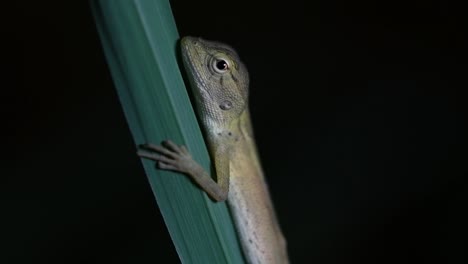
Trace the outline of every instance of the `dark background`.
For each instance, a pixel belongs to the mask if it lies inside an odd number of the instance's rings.
[[[467,218],[465,214],[468,193],[463,174],[466,170],[464,115],[466,100],[460,92],[467,88],[464,50],[467,46],[466,28],[462,28],[463,8],[447,1],[343,1],[331,0],[309,1],[194,1],[172,0],[172,5],[180,36],[193,35],[228,43],[237,49],[251,74],[251,107],[259,150],[282,227],[289,243],[291,263],[466,263]],[[3,63],[11,72],[4,73],[4,83],[13,82],[2,87],[7,153],[1,187],[2,235],[1,263],[179,263],[178,259],[140,164],[104,59],[87,1],[48,2],[32,1],[11,8],[3,8]]]

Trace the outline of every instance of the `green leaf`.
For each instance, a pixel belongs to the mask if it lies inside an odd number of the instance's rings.
[[[210,163],[207,151],[181,76],[176,58],[178,35],[168,0],[122,0],[116,1],[98,0],[90,1],[105,54],[124,112],[136,145],[148,142],[159,143],[165,139],[170,139],[177,143],[186,145],[197,161],[209,171]],[[142,160],[145,171],[177,251],[183,263],[244,263],[231,217],[225,203],[215,203],[185,176],[180,174],[157,170],[152,161]]]

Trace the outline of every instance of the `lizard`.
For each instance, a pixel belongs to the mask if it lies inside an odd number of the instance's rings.
[[[194,160],[185,146],[176,144],[170,140],[165,140],[159,145],[149,143],[143,144],[137,153],[140,157],[155,160],[160,169],[178,172],[188,176],[215,201],[219,202],[227,200],[247,263],[252,264],[288,264],[286,241],[280,229],[259,159],[254,138],[248,103],[249,77],[247,70],[234,49],[223,43],[188,36],[181,39],[180,44],[182,61],[192,88],[196,111],[202,127],[216,175],[216,181]]]

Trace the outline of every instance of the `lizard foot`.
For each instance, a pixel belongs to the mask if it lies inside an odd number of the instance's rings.
[[[185,146],[179,146],[168,139],[162,142],[161,146],[149,143],[141,145],[142,150],[137,150],[137,155],[141,157],[156,161],[159,168],[164,170],[168,170],[175,171],[183,173],[190,173],[198,164],[195,162]]]

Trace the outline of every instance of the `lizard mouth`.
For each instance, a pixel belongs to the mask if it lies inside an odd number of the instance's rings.
[[[181,46],[182,60],[188,77],[191,85],[192,91],[197,94],[203,97],[207,97],[213,100],[212,96],[210,93],[205,79],[202,75],[205,71],[202,66],[206,64],[205,61],[207,56],[204,53],[204,47],[202,41],[202,39],[188,36],[181,38]]]
[[[205,88],[205,84],[201,75],[200,70],[200,65],[196,63],[197,59],[201,59],[201,56],[197,49],[197,41],[192,37],[185,37],[181,39],[182,53],[182,58],[184,66],[188,75],[191,80],[196,81],[195,84],[199,82],[203,83],[202,88]]]

